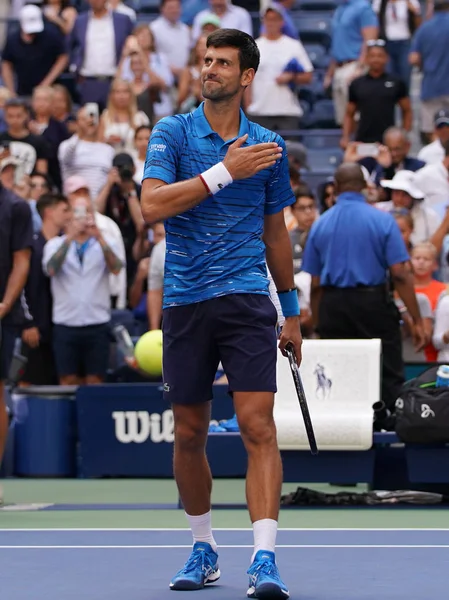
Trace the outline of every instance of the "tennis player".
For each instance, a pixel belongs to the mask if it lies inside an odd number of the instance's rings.
[[[249,598],[286,599],[289,593],[279,574],[275,559],[275,547],[282,479],[282,468],[273,416],[274,394],[276,390],[277,338],[276,334],[277,312],[268,293],[267,264],[275,282],[285,321],[279,341],[281,351],[290,341],[294,346],[298,364],[301,360],[300,308],[294,284],[292,254],[282,210],[295,201],[290,185],[285,143],[278,135],[248,120],[240,108],[244,93],[253,80],[259,64],[259,51],[252,37],[238,30],[220,29],[209,36],[201,75],[203,102],[195,112],[161,119],[155,126],[149,142],[141,199],[143,216],[148,223],[164,220],[166,229],[166,250],[163,311],[163,361],[164,395],[173,408],[175,426],[174,473],[182,502],[193,534],[193,550],[186,564],[172,579],[170,587],[175,590],[199,589],[220,577],[217,548],[211,525],[211,498],[212,478],[205,451],[210,418],[213,380],[220,360],[227,375],[242,438],[248,454],[247,501],[254,532],[254,551],[249,569]]]

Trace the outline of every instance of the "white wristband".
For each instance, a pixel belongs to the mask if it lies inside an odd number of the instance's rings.
[[[211,168],[201,174],[200,177],[206,187],[211,195],[213,195],[217,193],[225,187],[233,182],[233,180],[229,172],[223,163],[224,162],[219,162]]]

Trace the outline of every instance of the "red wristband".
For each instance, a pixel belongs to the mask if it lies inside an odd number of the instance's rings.
[[[205,180],[201,174],[199,174],[199,177],[201,181],[206,189],[207,192],[209,196],[212,195],[210,190]]]

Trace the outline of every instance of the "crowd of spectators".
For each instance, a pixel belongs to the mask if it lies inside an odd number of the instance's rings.
[[[255,36],[261,53],[261,65],[243,106],[250,119],[282,133],[287,141],[295,204],[284,212],[291,239],[295,276],[302,307],[301,316],[304,336],[314,336],[310,306],[310,276],[302,270],[302,257],[310,228],[336,201],[331,171],[320,176],[312,158],[320,150],[310,150],[301,138],[307,115],[321,105],[331,103],[335,161],[359,162],[365,168],[367,202],[394,215],[409,251],[422,313],[427,320],[428,346],[420,356],[407,343],[413,325],[398,301],[404,325],[404,353],[408,360],[443,360],[449,353],[449,212],[446,208],[449,198],[449,1],[369,0],[316,1],[296,0],[254,3],[217,0],[162,0],[156,9],[151,3],[114,0],[12,0],[9,11],[10,22],[1,53],[0,122],[0,180],[2,188],[13,191],[30,205],[34,238],[31,266],[23,297],[24,314],[23,343],[37,356],[24,380],[29,383],[56,383],[99,382],[105,379],[109,359],[108,328],[112,315],[132,315],[134,336],[161,326],[165,242],[163,224],[144,224],[139,203],[146,149],[153,125],[164,116],[195,110],[201,102],[200,72],[208,34],[224,26],[239,29]],[[330,23],[329,40],[321,45],[300,30],[309,13],[319,19],[318,8],[324,23]],[[413,73],[422,76],[418,114],[414,114],[410,93]],[[418,121],[422,148],[412,156],[410,134]],[[327,139],[320,130],[314,141]],[[308,140],[315,135],[308,125]]]

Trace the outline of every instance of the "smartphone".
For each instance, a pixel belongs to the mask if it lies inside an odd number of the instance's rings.
[[[99,121],[99,108],[98,104],[93,102],[90,102],[85,104],[85,109],[88,115],[96,125]]]
[[[379,152],[377,144],[373,143],[362,143],[357,146],[357,150],[358,156],[363,157],[377,157]]]
[[[86,219],[87,215],[87,211],[85,206],[83,205],[77,205],[79,206],[75,206],[73,211],[75,219],[80,219],[78,220]]]

